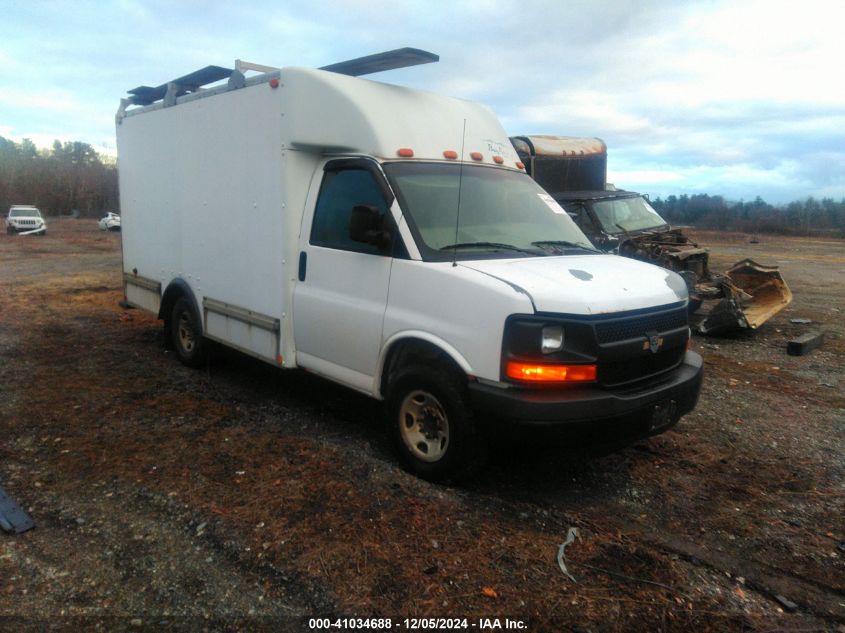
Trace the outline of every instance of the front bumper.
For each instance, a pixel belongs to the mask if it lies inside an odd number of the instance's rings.
[[[680,365],[672,370],[632,386],[610,389],[593,384],[568,386],[563,389],[548,390],[542,389],[503,388],[472,382],[469,386],[473,406],[483,417],[529,425],[548,426],[578,425],[589,422],[618,418],[637,417],[656,418],[659,412],[663,423],[652,431],[657,432],[667,429],[695,407],[703,381],[703,364],[701,356],[694,352],[687,351]]]
[[[47,229],[46,223],[41,225],[39,226],[22,226],[8,225],[7,229],[9,228],[15,233],[20,235],[33,234],[45,233]]]

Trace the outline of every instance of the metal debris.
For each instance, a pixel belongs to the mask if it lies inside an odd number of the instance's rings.
[[[798,605],[785,597],[781,595],[776,595],[775,600],[788,612],[793,612],[798,609]]]
[[[565,549],[568,545],[572,544],[578,536],[578,530],[574,527],[570,527],[565,542],[560,545],[557,556],[557,561],[561,570],[573,583],[577,583],[576,579],[571,575],[566,566]]]
[[[30,235],[46,233],[46,225],[38,228],[25,231],[19,232],[16,234],[22,236],[25,235]]]
[[[7,532],[15,534],[19,534],[33,528],[35,525],[31,517],[0,487],[0,528]]]
[[[802,356],[822,345],[824,341],[824,332],[819,331],[817,332],[809,332],[787,342],[787,354],[794,356]]]
[[[794,319],[790,319],[790,323],[795,324],[808,324],[812,323],[812,320],[804,318],[792,318]]]

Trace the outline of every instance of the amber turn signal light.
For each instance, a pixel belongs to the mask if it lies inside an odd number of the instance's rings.
[[[596,380],[597,372],[597,365],[573,365],[539,364],[524,363],[509,361],[505,372],[508,377],[516,380],[532,382],[591,382]]]

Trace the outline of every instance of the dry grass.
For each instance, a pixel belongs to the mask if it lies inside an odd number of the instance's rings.
[[[373,405],[314,378],[284,375],[231,354],[221,354],[205,373],[183,369],[161,348],[158,322],[148,315],[118,308],[120,272],[106,265],[67,265],[70,258],[114,255],[120,236],[93,231],[89,222],[52,223],[49,237],[0,243],[0,261],[17,263],[17,273],[2,275],[0,327],[12,337],[0,350],[21,381],[50,387],[7,402],[0,458],[20,464],[22,450],[43,465],[37,477],[21,465],[16,479],[22,490],[37,483],[64,497],[84,496],[106,482],[132,487],[185,508],[208,524],[217,539],[237,541],[247,566],[298,575],[328,592],[336,613],[364,616],[529,617],[534,631],[605,625],[605,630],[719,631],[774,627],[813,627],[819,622],[810,615],[780,615],[764,589],[740,588],[725,571],[705,561],[683,559],[647,537],[650,531],[668,531],[706,548],[727,542],[739,565],[745,556],[788,568],[797,560],[799,575],[841,591],[842,562],[818,555],[842,534],[834,519],[841,506],[842,463],[827,471],[824,452],[798,449],[801,458],[765,447],[782,422],[754,406],[795,404],[796,424],[807,424],[806,433],[830,433],[830,425],[808,425],[807,411],[844,406],[840,391],[823,392],[802,378],[800,363],[772,370],[774,356],[743,352],[744,341],[721,341],[718,354],[705,348],[709,384],[698,412],[677,431],[587,466],[584,473],[548,455],[535,466],[501,466],[466,489],[430,485],[399,471],[383,450]],[[557,568],[556,553],[570,525],[578,525],[583,535],[567,552],[575,585]],[[791,516],[814,522],[809,533],[784,521]],[[587,489],[582,498],[568,479],[584,475]],[[769,511],[774,503],[793,512],[779,521]],[[336,416],[335,402],[356,424]],[[0,591],[0,612],[10,607]]]

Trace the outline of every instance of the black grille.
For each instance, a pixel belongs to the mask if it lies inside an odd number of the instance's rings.
[[[628,359],[622,362],[600,364],[598,379],[604,386],[611,386],[646,378],[677,366],[681,361],[685,351],[685,347],[679,347],[662,351],[655,354],[649,354],[636,358]]]
[[[637,316],[596,323],[595,328],[599,344],[604,344],[644,337],[646,332],[653,331],[664,332],[688,326],[688,320],[686,308],[681,308],[674,311],[648,315]]]

